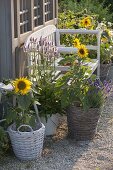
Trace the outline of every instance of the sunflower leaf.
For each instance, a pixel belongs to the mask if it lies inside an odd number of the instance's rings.
[[[17,98],[19,107],[23,110],[28,110],[29,106],[30,108],[31,100],[31,96],[29,95],[21,95],[17,96]]]

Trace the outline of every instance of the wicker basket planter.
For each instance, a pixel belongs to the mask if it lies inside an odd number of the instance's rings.
[[[42,155],[41,154],[43,146],[44,134],[45,130],[45,126],[42,124],[41,124],[34,129],[36,130],[34,130],[28,125],[21,125],[17,130],[16,132],[15,127],[15,126],[13,123],[12,125],[8,127],[8,131],[11,141],[14,153],[15,153],[16,157],[20,159],[21,160],[32,160],[37,158]],[[21,128],[23,127],[26,127],[30,130],[26,132],[21,132],[20,129]]]
[[[103,81],[108,79],[108,76],[111,65],[111,63],[107,64],[100,64],[100,78],[102,82],[103,82]]]
[[[67,115],[68,129],[68,133],[69,137],[77,140],[89,140],[93,139],[94,135],[95,136],[97,124],[100,116],[100,109],[96,108],[91,108],[86,112],[80,107],[75,107],[77,106],[73,105],[67,110]]]

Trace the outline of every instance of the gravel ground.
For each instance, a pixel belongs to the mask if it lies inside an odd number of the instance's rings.
[[[96,136],[95,136],[94,140],[90,141],[78,142],[71,140],[67,138],[67,131],[66,118],[64,117],[63,121],[59,127],[56,136],[55,136],[51,138],[47,138],[45,142],[42,157],[34,161],[24,162],[17,160],[14,155],[7,156],[1,160],[0,161],[0,170],[113,170],[113,92],[111,92],[111,93],[107,100],[103,109],[103,113],[100,119]]]

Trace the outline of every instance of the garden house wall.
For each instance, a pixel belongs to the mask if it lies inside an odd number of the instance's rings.
[[[10,78],[20,76],[24,73],[21,71],[24,66],[26,58],[23,53],[22,47],[27,37],[33,32],[47,25],[53,24],[56,25],[57,23],[57,10],[58,0],[0,0],[0,52],[0,81],[4,78]]]

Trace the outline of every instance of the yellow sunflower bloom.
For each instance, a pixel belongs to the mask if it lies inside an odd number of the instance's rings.
[[[81,26],[87,28],[92,26],[91,22],[91,18],[87,17],[86,17],[82,19],[81,22]]]
[[[75,47],[79,47],[80,46],[80,42],[79,39],[75,38],[73,41],[73,46]]]
[[[17,79],[13,82],[15,93],[19,93],[23,95],[27,94],[30,90],[31,89],[31,85],[32,83],[26,78],[22,77],[22,78]]]
[[[105,30],[109,37],[113,36],[112,35],[110,30],[108,29]]]
[[[101,40],[101,42],[106,43],[108,42],[108,39],[106,37],[102,37]]]
[[[88,55],[88,50],[85,45],[83,45],[83,44],[79,46],[78,49],[78,53],[77,53],[80,58],[86,58]]]

